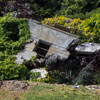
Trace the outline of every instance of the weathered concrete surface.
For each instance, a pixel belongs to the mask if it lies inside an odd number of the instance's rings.
[[[16,64],[22,64],[24,61],[25,59],[27,61],[31,59],[32,56],[36,56],[37,55],[34,51],[33,53],[33,50],[35,46],[34,42],[35,43],[35,41],[31,43],[29,43],[25,45],[25,49],[19,52],[16,56],[16,62],[15,60]]]
[[[28,21],[28,22],[30,33],[32,39],[36,39],[40,40],[39,39],[43,40],[52,44],[52,46],[49,51],[48,54],[57,54],[59,56],[63,56],[61,57],[67,58],[68,56],[66,52],[67,52],[66,49],[67,49],[69,44],[74,40],[78,39],[77,37],[69,33],[58,29],[47,25],[44,25],[38,22],[31,20]],[[52,49],[53,47],[53,51]]]
[[[39,22],[32,20],[28,20],[28,24],[30,33],[30,39],[32,40],[31,42],[25,44],[24,50],[20,51],[16,56],[17,57],[16,62],[18,64],[22,64],[26,59],[26,61],[31,60],[29,59],[33,56],[34,56],[38,55],[33,51],[35,47],[35,42],[39,43],[37,42],[40,40],[42,40],[51,44],[52,44],[49,50],[48,51],[46,56],[54,54],[55,55],[60,56],[63,60],[63,58],[67,59],[69,56],[69,51],[68,53],[67,49],[69,45],[73,40],[77,40],[78,38],[75,36],[69,33],[58,29],[47,25],[44,25]],[[34,42],[32,42],[33,40],[34,40]]]
[[[55,28],[48,26],[46,26],[42,24],[40,24],[32,20],[29,20],[28,23],[31,35],[31,38],[37,38],[43,40],[44,40],[51,43],[59,46],[59,50],[60,48],[60,46],[64,48],[66,48],[70,42],[71,42],[76,39],[77,39],[77,37],[73,35],[71,35],[68,33]]]
[[[46,56],[54,54],[60,56],[62,58],[60,59],[67,58],[68,58],[70,54],[67,50],[66,52],[66,49],[64,49],[62,50],[53,45],[52,45],[49,50]]]
[[[78,53],[85,54],[89,54],[94,53],[99,50],[100,50],[100,44],[95,43],[91,43],[85,42],[87,43],[84,43],[76,47],[75,49]]]

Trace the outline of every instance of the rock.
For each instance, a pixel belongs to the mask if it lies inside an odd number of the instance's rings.
[[[43,58],[38,59],[38,57],[34,63],[38,66],[40,67],[44,67],[45,65],[45,59]]]
[[[86,86],[84,87],[90,90],[100,90],[100,85],[88,85],[90,86]]]
[[[48,72],[44,69],[46,68],[40,68],[38,69],[34,69],[30,71],[33,72],[40,72],[41,76],[37,79],[45,78]]]
[[[72,52],[76,49],[75,48],[78,44],[80,40],[81,39],[76,39],[72,41],[68,46],[67,50],[71,52]]]
[[[77,89],[81,86],[77,85],[79,86],[72,86],[72,88],[76,88]]]
[[[99,50],[100,50],[100,44],[94,43],[90,43],[86,42],[84,43],[83,43],[75,48],[75,51],[80,54],[92,54]]]
[[[17,13],[13,12],[12,14],[12,18],[13,17],[17,18]]]
[[[30,42],[32,43],[28,43],[23,47],[25,48],[16,55],[16,61],[15,59],[16,64],[21,64],[25,61],[26,61],[30,60],[32,56],[37,56],[37,53],[33,51],[33,50],[35,46],[34,42]]]
[[[5,12],[12,12],[17,10],[17,2],[15,1],[9,1],[8,0],[7,5],[5,8]]]
[[[26,90],[29,85],[27,82],[23,81],[7,81],[6,86],[8,89],[8,90],[13,91],[22,91]]]
[[[16,17],[21,18],[32,18],[34,14],[34,12],[31,8],[29,3],[23,3],[19,1],[11,1],[11,0],[5,3],[7,4],[4,6],[4,13],[7,12],[5,13],[9,12],[13,12],[16,11],[17,15]]]
[[[43,64],[45,60],[44,58],[39,58],[41,59],[36,59],[36,62],[40,64]]]

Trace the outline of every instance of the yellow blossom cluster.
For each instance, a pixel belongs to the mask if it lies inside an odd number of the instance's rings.
[[[84,30],[84,35],[87,36],[89,34],[86,34],[90,31],[90,27],[85,27]]]
[[[82,20],[78,18],[79,19],[72,19],[62,16],[57,16],[57,15],[53,18],[45,18],[43,22],[45,24],[54,25],[52,26],[57,27],[65,30],[73,34],[74,34],[78,35],[81,39],[85,40],[98,42],[99,41],[100,43],[100,14],[96,14],[96,15],[91,17],[88,19]],[[62,27],[63,25],[63,29]]]
[[[71,23],[69,25],[73,30],[75,27],[79,27],[79,26],[83,21],[79,19],[73,19]]]
[[[53,24],[58,24],[66,26],[67,24],[65,23],[69,23],[73,20],[72,19],[64,17],[65,16],[57,16],[53,18],[45,18],[43,22],[41,23],[46,24],[50,24],[48,25]]]
[[[41,23],[55,26],[56,25],[60,25],[68,29],[71,29],[69,30],[74,32],[73,33],[77,30],[78,26],[78,25],[82,23],[82,20],[78,19],[73,19],[62,16],[57,16],[57,15],[53,18],[45,18],[43,22]],[[76,33],[75,32],[75,34],[76,34]]]

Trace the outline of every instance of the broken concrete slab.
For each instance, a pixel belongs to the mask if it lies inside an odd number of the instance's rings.
[[[99,50],[100,50],[100,44],[94,43],[90,43],[86,42],[84,43],[83,43],[75,48],[75,50],[77,53],[84,54],[90,54],[94,53]]]
[[[16,61],[15,59],[16,64],[21,64],[25,61],[26,61],[30,60],[32,56],[37,56],[37,53],[35,52],[33,52],[34,46],[35,48],[35,42],[37,41],[34,41],[31,43],[26,44],[23,50],[19,52],[16,56]]]
[[[48,56],[53,55],[60,56],[62,60],[63,59],[67,59],[68,58],[70,54],[67,50],[68,47],[71,42],[78,39],[78,37],[74,35],[69,33],[53,27],[46,25],[44,25],[39,22],[32,20],[28,20],[28,24],[30,33],[30,39],[26,41],[26,43],[24,45],[24,49],[17,54],[16,57],[17,57],[16,62],[17,64],[21,64],[25,61],[31,60],[29,59],[33,56],[37,56],[40,57],[41,55],[41,58],[44,58]],[[31,42],[34,40],[36,42]]]
[[[31,38],[35,39],[36,38],[43,40],[48,42],[59,46],[59,50],[61,47],[65,48],[69,45],[68,44],[72,42],[73,40],[78,39],[78,37],[72,34],[61,30],[53,27],[51,26],[46,25],[42,24],[39,22],[32,20],[28,20],[28,24],[30,32]]]
[[[78,38],[78,37],[74,35],[69,33],[53,27],[51,26],[46,25],[42,24],[41,23],[41,22],[36,21],[32,20],[28,20],[28,24],[30,33],[30,37],[35,40],[37,39],[43,41],[47,42],[51,44],[51,46],[49,50],[46,51],[48,51],[46,57],[47,55],[51,55],[53,54],[59,56],[61,56],[63,58],[68,58],[69,54],[67,50],[67,49],[69,45],[73,40],[77,40]],[[45,49],[44,47],[43,49]]]
[[[49,50],[46,56],[50,56],[50,55],[54,54],[58,56],[62,59],[67,59],[69,57],[70,53],[70,52],[64,49],[62,50],[53,45],[52,45]]]

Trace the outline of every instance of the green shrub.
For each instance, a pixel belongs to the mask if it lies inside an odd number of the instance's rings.
[[[58,71],[60,70],[52,70],[54,71],[49,71],[47,77],[45,78],[48,78],[44,80],[45,82],[50,83],[56,83],[60,84],[65,83],[69,83],[69,81],[66,77],[66,74],[63,72]]]
[[[21,49],[21,45],[25,43],[25,42],[29,37],[29,32],[28,28],[27,21],[26,19],[18,19],[11,16],[11,14],[9,14],[5,15],[6,16],[0,18],[0,78],[9,80],[10,79],[29,79],[29,75],[30,73],[27,68],[23,65],[17,65],[15,64],[15,60],[16,58],[12,55],[14,55]]]
[[[19,79],[24,80],[25,79],[29,79],[30,72],[29,71],[25,66],[21,65],[16,65],[14,61],[15,61],[15,57],[14,56],[6,55],[2,55],[4,54],[0,55],[0,79],[7,80]]]
[[[97,14],[93,16],[88,19],[87,19],[84,21],[83,22],[80,26],[79,28],[80,34],[80,38],[85,41],[92,42],[100,43],[100,14]]]
[[[46,60],[45,65],[47,70],[49,71],[55,69],[55,68],[57,64],[57,58],[53,57],[50,57],[50,58]]]
[[[41,75],[40,72],[31,72],[30,79],[32,81],[38,81],[38,79]]]
[[[74,15],[70,14],[72,15],[68,14],[69,15],[65,14],[63,16],[70,18],[79,18],[83,20],[84,20],[91,17],[92,16],[100,13],[100,8],[96,8],[98,9],[95,9],[89,12],[81,13],[75,13]],[[58,13],[58,15],[62,15],[60,14]]]
[[[80,85],[88,85],[95,84],[93,71],[94,71],[93,67],[89,65],[87,66],[81,70],[80,71],[79,76],[78,74],[78,78],[77,76],[73,81],[74,84],[76,84],[76,83]]]
[[[26,19],[20,19],[14,18],[10,15],[12,14],[7,14],[7,15],[1,18],[0,19],[0,51],[6,52],[8,54],[13,54],[17,53],[19,49],[20,49],[22,44],[29,38],[29,32],[28,28],[27,21]]]
[[[98,8],[99,3],[98,0],[63,0],[62,5],[61,3],[61,7],[60,14],[63,15],[73,15],[77,13],[84,13],[85,15],[85,12],[89,12],[97,8]]]
[[[24,61],[23,65],[24,63],[25,67],[26,65],[29,70],[30,70],[38,67],[36,63],[35,62],[37,58],[38,57],[32,56],[30,60],[28,61]]]
[[[29,2],[31,6],[31,7],[34,11],[37,16],[41,19],[45,18],[46,17],[52,16],[61,8],[61,4],[62,0],[48,0],[50,1],[46,0],[37,0],[39,1],[35,0],[30,0],[32,1],[27,0],[27,2]],[[51,8],[51,6],[52,6],[52,7]]]

